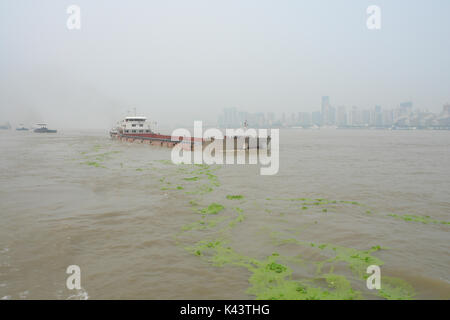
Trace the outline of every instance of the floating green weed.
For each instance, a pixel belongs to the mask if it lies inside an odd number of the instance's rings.
[[[185,193],[187,194],[203,194],[208,193],[213,191],[213,188],[206,184],[202,184],[204,185],[199,186],[196,190],[188,192]]]
[[[338,202],[341,202],[339,203],[351,204],[356,205],[360,205],[360,203],[356,201],[352,201],[342,200]]]
[[[217,214],[225,208],[223,205],[216,203],[212,203],[206,208],[200,210],[200,213],[205,214]]]
[[[424,224],[430,224],[428,223],[435,224],[450,224],[450,222],[445,221],[441,221],[433,219],[429,216],[408,215],[402,215],[392,214],[387,215],[391,217],[392,217],[406,221],[410,222],[411,221],[416,222],[420,222]]]
[[[198,206],[198,202],[194,200],[190,200],[189,203],[193,206]]]
[[[239,213],[238,217],[231,221],[229,224],[230,227],[234,227],[237,223],[243,222],[245,219],[245,215],[241,213]]]
[[[244,198],[242,195],[228,195],[225,197],[229,200],[240,200]]]
[[[329,263],[341,261],[346,262],[352,271],[362,280],[366,274],[367,267],[371,265],[376,265],[380,266],[385,263],[381,260],[371,255],[371,253],[376,252],[382,248],[379,246],[375,246],[368,250],[359,250],[352,248],[326,244],[322,244],[320,249],[331,248],[335,255],[336,256],[325,261],[318,263],[318,270],[319,272],[325,263]]]
[[[199,179],[199,177],[195,176],[193,177],[184,178],[183,180],[190,181],[198,181]]]
[[[292,270],[287,266],[278,261],[280,259],[279,254],[274,253],[262,260],[254,259],[237,253],[222,240],[218,240],[206,241],[204,240],[199,242],[193,247],[186,248],[194,254],[203,257],[217,266],[222,266],[228,264],[243,267],[252,273],[249,279],[250,286],[246,292],[257,297],[255,299],[274,300],[281,299],[288,300],[349,299],[360,299],[360,294],[352,289],[350,284],[345,277],[338,275],[330,274],[322,275],[329,287],[323,288],[313,284],[313,280],[303,282],[292,280]]]
[[[87,165],[99,168],[99,167],[104,168],[105,168],[104,166],[99,163],[95,161],[89,161],[84,163],[87,164]]]
[[[391,300],[409,300],[413,298],[415,294],[413,287],[402,279],[385,276],[381,277],[381,287],[379,291],[378,290],[378,295],[386,299]]]

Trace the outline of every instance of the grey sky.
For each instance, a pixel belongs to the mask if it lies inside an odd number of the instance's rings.
[[[394,107],[404,100],[413,100],[415,107],[439,111],[444,103],[450,101],[450,0],[417,1],[313,0],[309,1],[223,0],[96,1],[73,0],[69,1],[53,0],[44,1],[2,0],[0,4],[0,121],[32,122],[43,121],[69,127],[108,127],[127,110],[136,107],[138,111],[158,121],[174,124],[190,122],[198,118],[212,123],[224,107],[235,106],[248,111],[294,112],[319,110],[321,95],[329,95],[332,105],[371,107],[377,104],[387,108]],[[382,12],[382,29],[374,32],[366,28],[366,8],[372,4],[380,5]],[[71,3],[81,6],[81,30],[70,31],[66,28],[67,8]]]

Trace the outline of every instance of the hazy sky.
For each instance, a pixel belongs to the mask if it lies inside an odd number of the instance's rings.
[[[54,127],[109,127],[127,111],[133,108],[161,123],[184,123],[199,119],[214,123],[222,108],[233,106],[252,112],[294,112],[320,110],[321,95],[329,95],[332,105],[371,107],[377,104],[387,108],[394,107],[404,100],[413,100],[415,107],[441,111],[443,103],[450,102],[450,0],[371,0],[309,0],[164,0],[154,1],[70,0],[0,0],[0,121],[31,122],[46,121]],[[68,30],[66,9],[71,3],[81,7],[81,30]],[[373,4],[381,7],[381,30],[368,30],[366,8]]]

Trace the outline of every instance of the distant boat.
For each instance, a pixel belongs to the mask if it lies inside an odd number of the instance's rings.
[[[36,125],[40,127],[33,130],[35,131],[33,132],[38,133],[55,133],[58,131],[56,130],[50,130],[48,129],[46,124],[38,124]]]
[[[3,130],[7,130],[11,129],[11,124],[10,126],[9,122],[7,122],[5,123],[1,125],[0,124],[0,129]]]
[[[16,128],[16,131],[29,131],[28,127],[27,129],[23,124],[20,124],[19,127]]]

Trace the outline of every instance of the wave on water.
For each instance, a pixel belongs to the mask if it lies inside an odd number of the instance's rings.
[[[68,299],[65,300],[87,300],[89,299],[89,295],[87,291],[85,289],[81,288],[80,290],[77,290],[77,293],[66,298]]]

